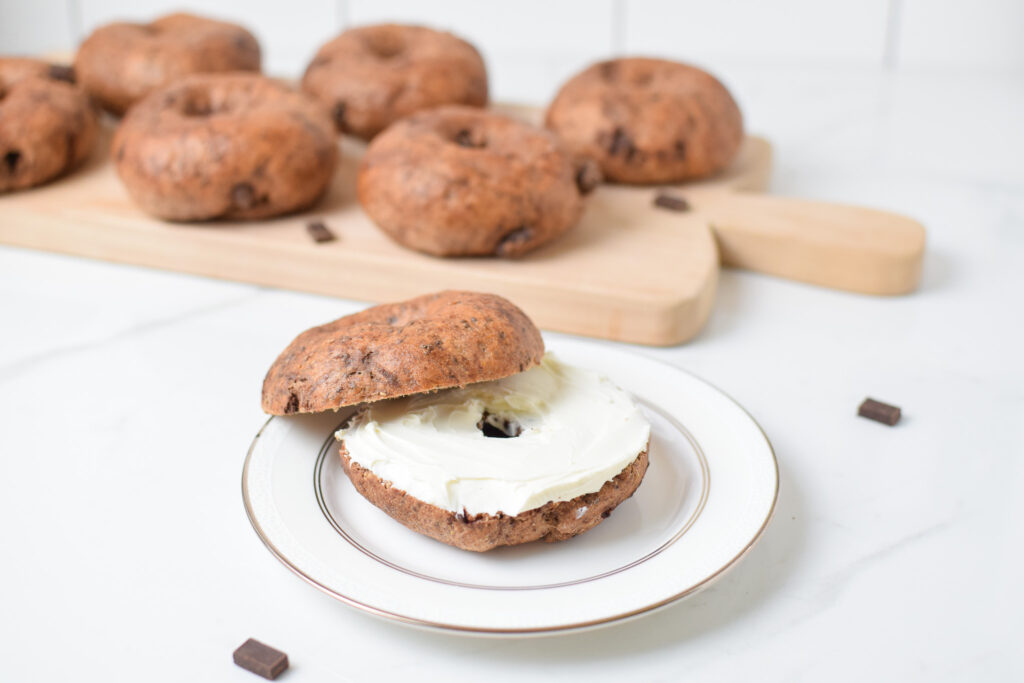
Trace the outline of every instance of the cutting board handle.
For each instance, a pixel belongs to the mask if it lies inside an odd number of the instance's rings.
[[[713,226],[723,264],[833,288],[875,295],[895,295],[909,293],[917,287],[920,277],[925,244],[925,229],[919,222],[902,215],[866,208],[768,195],[727,192],[709,192],[693,196],[691,203]]]

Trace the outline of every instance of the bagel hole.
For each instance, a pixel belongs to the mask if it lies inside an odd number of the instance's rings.
[[[395,34],[389,32],[387,33],[372,33],[366,36],[366,44],[368,49],[375,57],[385,60],[396,57],[404,51],[405,47],[403,40]]]
[[[209,99],[196,97],[186,99],[182,112],[185,117],[205,117],[210,116],[213,112],[213,108]]]
[[[17,150],[11,150],[4,154],[3,159],[5,167],[10,174],[15,172],[21,158],[21,152]]]
[[[477,427],[485,437],[496,438],[514,438],[519,436],[522,432],[522,426],[513,420],[496,415],[485,411],[478,422]]]
[[[462,147],[476,149],[481,149],[487,147],[487,142],[485,136],[479,131],[466,128],[457,131],[452,139],[454,143]]]

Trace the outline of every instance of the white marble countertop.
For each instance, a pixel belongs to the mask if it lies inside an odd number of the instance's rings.
[[[287,681],[436,680],[675,680],[704,681],[1021,680],[1024,668],[1018,649],[1023,631],[1024,452],[1024,162],[1024,80],[1017,76],[737,68],[723,74],[741,97],[750,128],[777,143],[776,192],[875,206],[913,215],[930,230],[922,289],[910,297],[883,299],[846,294],[736,271],[724,271],[712,320],[695,342],[674,348],[635,350],[686,368],[728,391],[757,418],[773,442],[782,472],[777,513],[759,545],[719,583],[671,608],[628,624],[583,634],[532,640],[478,640],[420,632],[370,618],[333,601],[296,578],[266,551],[246,520],[239,489],[242,460],[263,419],[258,400],[263,373],[281,348],[301,329],[358,309],[358,303],[9,248],[0,251],[0,543],[0,679],[15,681],[112,680],[257,680],[231,663],[231,650],[251,636],[287,651],[293,663]],[[892,429],[853,415],[867,395],[903,406],[904,420]]]

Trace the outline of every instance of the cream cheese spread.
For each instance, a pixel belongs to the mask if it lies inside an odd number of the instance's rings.
[[[420,500],[453,512],[515,515],[553,501],[562,501],[599,490],[605,482],[615,477],[647,447],[651,426],[630,395],[596,372],[565,365],[548,352],[539,366],[513,376],[460,388],[377,402],[364,407],[335,436],[343,442],[351,460]],[[506,438],[484,435],[484,425],[491,434],[502,431],[517,435]]]

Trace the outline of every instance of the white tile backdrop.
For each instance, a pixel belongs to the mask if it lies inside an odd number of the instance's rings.
[[[657,54],[698,62],[729,79],[731,70],[748,73],[761,67],[794,66],[878,69],[972,69],[1024,71],[1024,0],[629,0],[519,0],[515,2],[380,0],[227,0],[0,0],[0,54],[49,52],[72,49],[77,41],[99,24],[121,18],[143,20],[180,8],[236,20],[254,30],[263,45],[266,70],[277,75],[297,76],[320,43],[347,26],[385,20],[425,23],[459,32],[482,48],[491,73],[494,97],[507,100],[545,101],[567,76],[591,61],[613,54]]]

